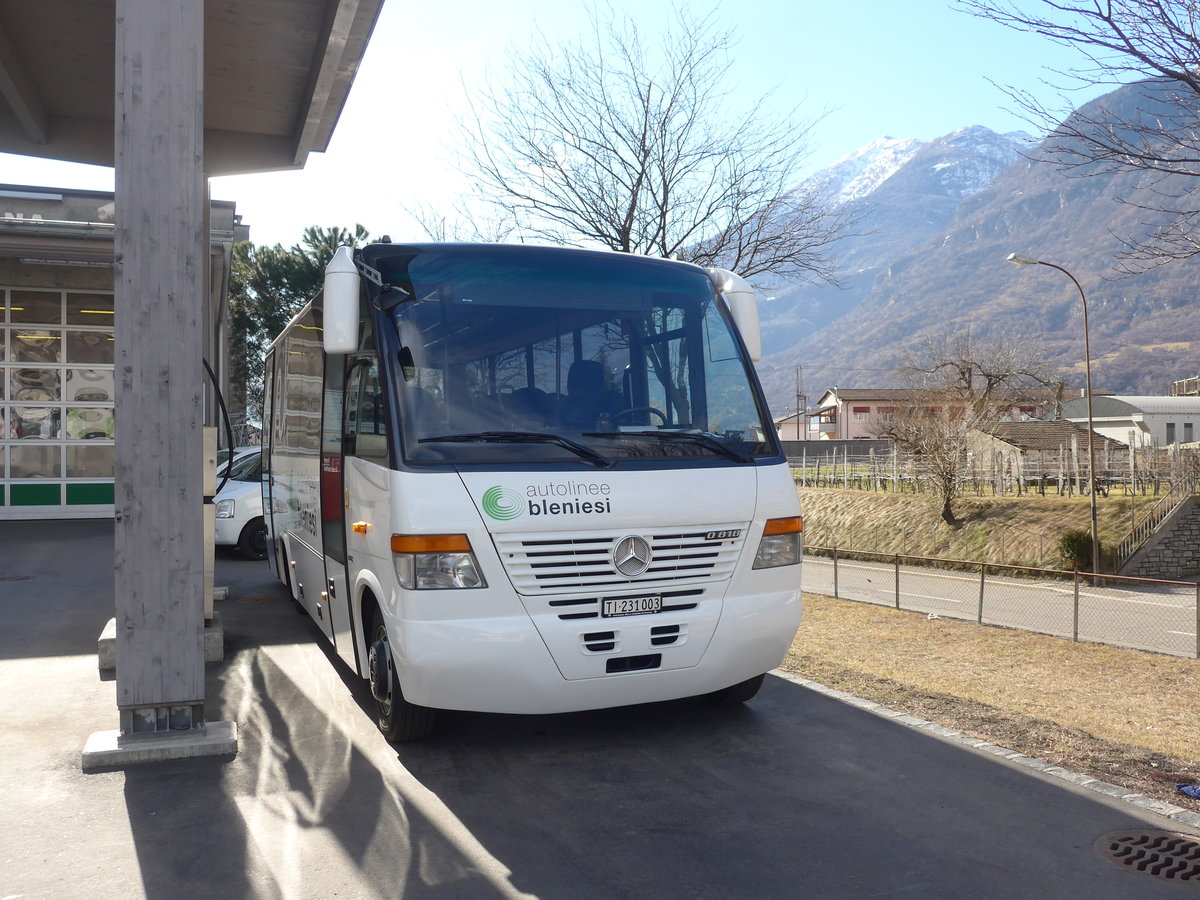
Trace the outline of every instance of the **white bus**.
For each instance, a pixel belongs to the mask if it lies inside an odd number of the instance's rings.
[[[533,714],[589,710],[705,694],[718,703],[747,701],[784,655],[799,624],[803,522],[797,493],[751,364],[760,344],[757,310],[750,286],[732,273],[643,256],[531,246],[383,243],[339,250],[327,270],[324,289],[275,340],[268,355],[264,447],[264,507],[272,565],[345,662],[371,684],[381,730],[393,742],[428,736],[437,709]]]

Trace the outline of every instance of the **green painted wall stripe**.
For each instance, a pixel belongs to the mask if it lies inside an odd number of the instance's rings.
[[[114,484],[110,482],[97,484],[67,484],[67,505],[112,505],[115,501]]]
[[[10,486],[11,506],[38,506],[61,505],[60,483],[52,484],[14,484]]]

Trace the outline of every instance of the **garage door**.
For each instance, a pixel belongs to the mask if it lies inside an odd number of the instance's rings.
[[[109,293],[2,287],[0,293],[4,306],[0,332],[0,518],[109,517],[113,514],[114,414],[113,294]]]

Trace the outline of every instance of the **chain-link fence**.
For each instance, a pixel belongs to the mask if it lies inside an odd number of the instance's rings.
[[[1200,583],[1144,579],[995,564],[854,551],[851,555],[836,548],[807,546],[802,583],[805,591],[928,614],[1037,632],[1067,638],[1200,659]]]
[[[1082,496],[1090,492],[1086,446],[1075,440],[1055,450],[964,452],[958,475],[959,496]],[[937,490],[934,482],[923,469],[918,458],[893,446],[886,449],[875,445],[854,448],[844,441],[831,448],[822,448],[822,442],[794,442],[788,445],[788,460],[797,486],[895,493],[924,493]],[[1096,452],[1096,481],[1102,494],[1158,498],[1171,490],[1173,485],[1194,484],[1200,477],[1200,451],[1175,444],[1166,449],[1154,446],[1117,452],[1107,440]]]

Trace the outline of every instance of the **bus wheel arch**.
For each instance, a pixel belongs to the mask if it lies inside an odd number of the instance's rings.
[[[358,648],[359,658],[363,661],[359,674],[365,679],[369,680],[368,655],[370,649],[376,616],[380,614],[381,607],[377,598],[378,594],[376,585],[370,579],[361,581],[353,587],[354,595],[358,598],[354,605],[361,628],[361,643]]]
[[[367,679],[376,708],[376,725],[390,743],[405,743],[426,739],[432,734],[435,720],[435,710],[410,703],[404,698],[391,651],[391,644],[380,606],[366,590],[363,599],[364,620],[371,624],[366,635],[367,647]]]

